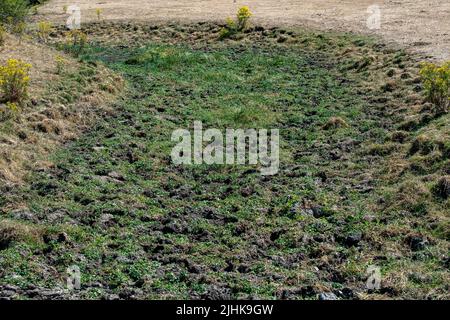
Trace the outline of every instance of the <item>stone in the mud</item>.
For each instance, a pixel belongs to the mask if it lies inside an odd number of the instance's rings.
[[[183,232],[185,228],[180,224],[175,222],[171,222],[169,223],[163,227],[162,232],[165,234],[171,234],[169,233],[179,234],[183,233]]]
[[[208,207],[203,207],[201,210],[201,214],[204,218],[209,220],[214,219],[218,219],[222,217],[220,215],[215,208],[210,207],[206,206]]]
[[[0,297],[3,298],[9,298],[14,296],[15,294],[16,296],[16,291],[10,290],[4,290],[0,291]]]
[[[151,222],[153,220],[151,215],[145,214],[139,218],[141,219],[140,220],[143,222]]]
[[[116,180],[121,181],[125,181],[125,179],[123,175],[115,171],[113,171],[108,173],[108,177],[109,177]]]
[[[99,225],[104,228],[113,226],[116,222],[114,216],[111,214],[102,214],[100,217]]]
[[[226,216],[228,217],[224,217],[223,220],[225,224],[230,223],[236,223],[240,220],[237,217],[233,216]]]
[[[119,295],[115,294],[108,294],[104,296],[103,299],[106,300],[120,300],[120,299]]]
[[[231,261],[227,261],[227,267],[224,268],[225,273],[226,272],[230,272],[234,271],[234,269],[235,267],[233,262]]]
[[[253,188],[249,187],[246,187],[241,190],[241,194],[243,197],[247,197],[251,196],[254,192]]]
[[[196,274],[200,274],[202,272],[202,268],[198,265],[189,260],[187,260],[185,264],[187,268],[188,272]]]
[[[446,199],[450,197],[450,176],[444,176],[446,177],[442,177],[438,182],[435,188],[437,195],[443,198],[444,199]]]
[[[428,241],[424,238],[421,236],[411,236],[407,238],[407,242],[412,251],[420,251],[424,249],[428,243]]]
[[[324,293],[320,293],[318,299],[321,300],[338,300],[337,296],[333,293],[329,292],[322,292]]]
[[[325,217],[330,215],[330,212],[324,209],[323,207],[319,206],[314,206],[312,207],[311,208],[312,212],[314,217],[317,218]]]
[[[62,232],[58,234],[57,239],[58,242],[65,242],[69,240],[67,239],[69,239],[67,234],[64,232]]]
[[[193,189],[189,186],[182,186],[178,189],[170,191],[170,196],[176,198],[184,199],[185,198],[191,197],[194,193],[192,190]]]
[[[19,220],[23,220],[35,222],[37,221],[37,218],[31,211],[27,210],[20,210],[13,212],[14,218]]]
[[[345,237],[343,241],[343,244],[348,247],[351,247],[356,246],[359,244],[362,239],[362,235],[360,232],[356,232]]]
[[[345,299],[354,299],[355,297],[355,295],[352,289],[348,288],[343,288],[343,289],[339,291],[339,296]]]
[[[242,273],[246,273],[250,272],[250,266],[246,264],[242,264],[238,266],[238,269],[237,267],[238,272]]]
[[[231,298],[231,292],[230,288],[220,287],[216,285],[211,285],[208,289],[206,293],[202,295],[202,299],[207,300],[230,300]]]
[[[286,36],[280,35],[277,40],[278,43],[283,43],[287,41],[288,39]]]
[[[279,230],[272,232],[270,236],[270,240],[272,241],[276,241],[284,232],[284,230]]]

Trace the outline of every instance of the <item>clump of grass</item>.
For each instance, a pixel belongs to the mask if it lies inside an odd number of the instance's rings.
[[[0,23],[0,47],[2,47],[5,43],[6,35],[6,31],[4,27]]]
[[[430,198],[430,193],[428,189],[421,181],[417,180],[406,180],[399,188],[396,197],[397,206],[408,210],[412,213],[417,214],[422,214],[426,213],[427,209],[427,204]]]
[[[57,55],[55,59],[56,64],[57,74],[62,74],[65,68],[66,63],[67,63],[66,59],[60,55]]]
[[[346,121],[340,117],[331,117],[323,126],[324,131],[325,130],[334,129],[345,127],[348,127],[348,125]]]
[[[37,27],[38,31],[38,35],[41,41],[42,40],[43,42],[47,42],[48,38],[50,34],[53,30],[53,27],[51,23],[47,21],[40,21],[42,22],[38,22]]]
[[[42,238],[43,230],[34,226],[27,225],[27,224],[16,221],[8,220],[3,220],[0,224],[0,250],[5,249],[11,246],[15,242],[24,241],[29,242],[36,243],[40,242]]]
[[[367,148],[367,153],[368,155],[377,156],[385,156],[391,154],[396,148],[396,144],[392,143],[386,143],[382,144],[376,143],[371,143]]]
[[[400,131],[395,131],[391,133],[389,139],[392,141],[396,142],[403,143],[407,140],[409,135],[408,134],[407,132],[399,130]]]
[[[226,21],[226,25],[220,32],[220,39],[224,39],[231,36],[244,30],[248,27],[249,21],[252,15],[253,15],[248,6],[242,6],[238,11],[236,15],[236,19],[235,20],[229,17]]]
[[[88,41],[88,37],[87,36],[84,32],[78,29],[76,29],[69,31],[66,35],[67,43],[69,51],[75,54],[75,55],[79,55],[84,49]]]
[[[434,190],[435,194],[444,199],[448,199],[450,196],[450,176],[443,176],[437,183],[434,188]]]
[[[0,121],[4,121],[13,118],[19,111],[19,106],[15,103],[8,102],[3,106],[5,107],[0,108]]]
[[[101,18],[101,15],[103,11],[101,10],[103,9],[97,8],[96,11],[97,18],[100,22]]]
[[[13,103],[17,103],[21,104],[26,98],[28,94],[28,88],[30,79],[29,75],[29,71],[32,66],[31,65],[20,60],[14,59],[9,59],[6,64],[7,65],[0,66],[0,88],[2,92],[4,101]]]
[[[414,154],[418,152],[420,152],[425,155],[430,153],[434,148],[435,147],[433,142],[431,138],[425,134],[421,134],[415,138],[411,146],[410,150],[410,154]]]
[[[21,42],[26,30],[27,26],[25,22],[21,21],[21,22],[16,23],[13,28],[13,32],[19,37],[19,41]]]
[[[449,108],[450,102],[450,60],[440,66],[433,63],[423,63],[421,68],[420,73],[424,87],[425,93],[427,100],[435,105],[437,114],[447,113]]]

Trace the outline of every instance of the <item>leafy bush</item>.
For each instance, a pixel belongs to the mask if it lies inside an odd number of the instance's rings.
[[[22,103],[25,98],[27,97],[27,93],[30,79],[29,72],[31,65],[20,60],[13,59],[9,59],[6,64],[7,65],[0,66],[0,88],[2,92],[4,101],[14,103]]]
[[[238,11],[236,16],[236,20],[233,20],[233,19],[229,17],[226,21],[226,25],[220,32],[220,39],[223,39],[235,34],[244,30],[248,27],[248,23],[251,16],[253,15],[250,10],[248,6],[242,6]]]
[[[0,23],[15,23],[23,21],[27,15],[29,11],[29,0],[1,0],[0,5]]]
[[[441,66],[439,66],[433,63],[423,63],[420,72],[427,100],[435,105],[437,113],[447,113],[450,103],[450,60]]]

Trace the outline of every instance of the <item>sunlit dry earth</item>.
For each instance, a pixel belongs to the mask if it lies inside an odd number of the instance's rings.
[[[197,21],[222,21],[228,16],[233,15],[237,7],[248,4],[254,13],[254,21],[258,23],[278,26],[291,25],[309,26],[326,30],[347,31],[380,35],[388,41],[392,40],[415,50],[429,55],[440,60],[448,59],[450,50],[450,2],[439,0],[427,0],[423,1],[401,0],[397,1],[387,0],[382,1],[364,0],[316,0],[312,1],[284,0],[275,1],[267,0],[188,0],[122,0],[100,1],[81,0],[77,2],[82,11],[82,18],[84,22],[98,19],[96,13],[97,8],[103,9],[101,19],[114,20],[139,20],[155,22],[176,21],[190,22]],[[73,5],[73,0],[52,0],[40,10],[40,14],[50,20],[62,22],[67,18],[62,9],[66,5]],[[368,7],[377,3],[381,10],[381,30],[368,30],[366,23],[369,16]]]

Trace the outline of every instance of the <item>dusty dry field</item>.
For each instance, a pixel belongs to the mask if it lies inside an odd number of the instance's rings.
[[[102,19],[113,20],[141,20],[154,22],[177,21],[187,22],[198,21],[221,21],[235,12],[237,7],[248,4],[255,15],[254,21],[259,24],[283,26],[287,25],[298,26],[306,26],[327,30],[352,31],[360,33],[380,35],[388,41],[394,41],[404,46],[439,60],[450,59],[450,1],[440,0],[423,0],[419,1],[407,0],[337,0],[310,0],[306,1],[294,0],[246,0],[126,0],[93,1],[89,0],[51,0],[40,11],[40,16],[53,21],[63,22],[66,16],[63,12],[63,6],[77,3],[81,8],[83,22],[97,20],[96,9],[103,9]],[[368,7],[377,3],[381,9],[381,30],[369,30],[366,25],[367,18],[371,15],[367,12]]]

